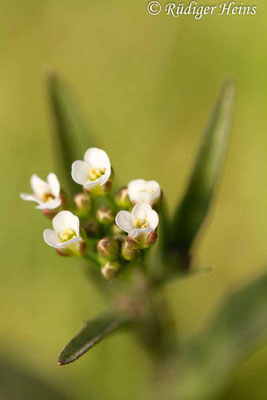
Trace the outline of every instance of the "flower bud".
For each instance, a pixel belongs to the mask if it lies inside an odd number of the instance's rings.
[[[113,226],[112,224],[111,230],[114,235],[120,234],[124,232],[115,224]]]
[[[155,244],[155,243],[157,240],[158,235],[157,235],[156,231],[152,231],[149,235],[146,241],[146,246],[150,246],[154,244]]]
[[[85,193],[79,193],[75,195],[73,200],[75,205],[77,209],[77,213],[79,217],[86,217],[88,214],[91,208],[91,204],[89,195]]]
[[[83,257],[85,255],[86,249],[86,245],[85,241],[81,240],[83,241],[81,241],[77,243],[71,244],[73,245],[68,246],[68,251],[71,256],[78,257]]]
[[[109,260],[116,260],[118,256],[119,250],[119,245],[117,241],[109,237],[105,237],[99,241],[97,245],[97,249],[100,256]]]
[[[56,210],[54,209],[43,209],[43,215],[47,218],[51,220],[54,218],[58,211],[56,208]]]
[[[70,252],[68,250],[63,248],[63,249],[56,248],[56,250],[55,248],[57,254],[64,257],[68,257],[71,256]]]
[[[102,207],[98,209],[96,213],[96,217],[99,223],[102,224],[109,224],[113,223],[115,219],[115,215],[113,210],[110,207],[106,206],[102,206]]]
[[[80,256],[83,257],[85,255],[86,251],[86,246],[87,248],[85,241],[83,241],[79,243],[78,250]]]
[[[108,180],[102,187],[103,189],[103,193],[104,195],[108,193],[112,188],[113,182],[112,180]]]
[[[136,246],[132,244],[126,241],[125,241],[122,246],[121,253],[122,256],[125,260],[129,261],[139,256],[140,254],[140,250],[135,247]]]
[[[128,194],[128,188],[126,187],[124,187],[120,189],[115,196],[115,201],[118,206],[124,209],[128,209],[131,207],[131,203]]]
[[[117,274],[120,268],[120,264],[116,262],[112,262],[108,261],[105,265],[102,266],[101,271],[102,274],[105,279],[110,280],[114,278]]]

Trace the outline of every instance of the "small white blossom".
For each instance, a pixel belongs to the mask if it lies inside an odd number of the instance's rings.
[[[111,173],[111,167],[110,160],[107,154],[104,150],[96,148],[89,148],[86,152],[84,156],[84,161],[79,160],[74,162],[73,161],[71,174],[74,181],[79,184],[83,186],[86,190],[90,191],[95,188],[104,185],[109,180]]]
[[[53,229],[48,229],[44,230],[43,237],[45,241],[48,245],[57,249],[67,248],[71,245],[82,241],[79,231],[79,218],[69,211],[61,211],[54,217],[52,221]]]
[[[150,234],[157,228],[159,220],[158,215],[156,211],[152,209],[150,205],[146,203],[139,203],[135,205],[131,213],[124,210],[119,212],[116,217],[116,223],[119,228],[124,231],[128,233],[129,237],[135,241],[140,243],[143,245],[145,244]]]
[[[33,192],[32,194],[21,193],[20,196],[23,200],[33,201],[39,204],[35,207],[42,210],[47,209],[51,210],[57,208],[61,205],[62,201],[60,197],[60,184],[57,177],[54,173],[50,173],[47,178],[47,183],[41,179],[36,175],[32,175],[30,181]]]
[[[154,180],[148,181],[141,179],[131,181],[128,185],[128,194],[131,201],[134,204],[141,202],[147,203],[151,204],[155,202],[160,198],[161,194],[161,192],[160,185],[155,181]]]

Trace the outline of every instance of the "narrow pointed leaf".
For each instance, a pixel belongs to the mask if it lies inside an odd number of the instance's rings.
[[[232,294],[218,312],[209,326],[186,346],[180,355],[177,386],[177,398],[181,400],[215,400],[220,393],[234,369],[239,365],[239,363],[260,345],[267,343],[267,273],[257,280]]]
[[[51,109],[55,124],[55,134],[54,139],[56,160],[58,164],[60,174],[68,184],[68,190],[71,195],[76,191],[78,187],[71,177],[71,166],[72,162],[78,159],[83,159],[84,153],[88,148],[94,146],[90,136],[85,122],[83,116],[74,96],[65,82],[54,74],[50,74],[48,78],[48,90],[50,107]]]
[[[63,365],[71,363],[75,361],[107,336],[113,332],[122,328],[127,322],[118,318],[111,314],[106,314],[86,323],[79,333],[67,344],[62,352],[59,357],[58,362],[59,365]]]
[[[181,202],[175,214],[173,222],[169,241],[173,250],[179,250],[188,251],[192,245],[201,226],[209,210],[213,196],[217,187],[220,175],[223,165],[228,142],[228,138],[232,123],[232,117],[234,105],[235,86],[232,80],[227,80],[222,89],[221,94],[212,114],[205,133],[203,139],[196,162],[193,168],[189,182]]]

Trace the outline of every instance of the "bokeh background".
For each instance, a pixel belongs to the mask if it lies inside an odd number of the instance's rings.
[[[66,343],[80,328],[82,320],[92,317],[106,306],[97,292],[83,274],[77,261],[61,259],[42,241],[42,230],[50,225],[33,206],[19,199],[19,192],[29,190],[29,177],[34,172],[45,178],[54,168],[51,116],[49,112],[45,78],[48,70],[57,71],[72,87],[81,103],[92,134],[109,154],[120,183],[141,177],[159,180],[172,210],[182,192],[210,110],[225,76],[231,72],[236,79],[238,91],[234,124],[223,181],[210,217],[202,231],[196,251],[198,265],[212,267],[212,273],[179,286],[173,285],[168,288],[168,300],[175,315],[181,339],[198,332],[221,301],[232,289],[250,280],[262,271],[267,260],[266,236],[267,232],[266,217],[267,190],[266,183],[267,69],[266,26],[267,4],[259,0],[252,1],[260,7],[256,16],[205,17],[197,22],[190,16],[175,19],[166,15],[152,16],[147,13],[145,0],[37,0],[0,0],[0,128],[1,132],[0,161],[1,187],[0,208],[1,212],[0,331],[0,398],[4,400],[25,399],[22,387],[32,391],[30,398],[86,400],[91,399],[146,399],[149,391],[150,365],[145,354],[129,335],[115,336],[104,342],[74,364],[59,368],[56,363],[57,357]],[[229,383],[223,399],[267,399],[267,347],[260,349],[242,364]],[[218,4],[218,1],[203,1],[202,4]]]

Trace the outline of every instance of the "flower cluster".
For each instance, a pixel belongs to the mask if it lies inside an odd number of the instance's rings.
[[[52,220],[53,229],[45,229],[43,236],[45,242],[56,250],[59,255],[83,257],[99,266],[103,276],[107,279],[112,279],[133,260],[137,259],[158,240],[156,231],[159,221],[158,212],[160,208],[161,192],[159,184],[155,181],[146,181],[141,179],[133,180],[125,187],[114,193],[112,189],[114,175],[108,155],[103,149],[91,148],[86,151],[83,159],[73,162],[71,172],[72,179],[83,187],[83,191],[75,195],[71,202],[62,191],[56,174],[50,173],[45,182],[36,175],[32,175],[31,180],[32,194],[21,193],[21,198],[28,201],[33,201],[37,203],[36,209],[43,210],[44,215]]]

